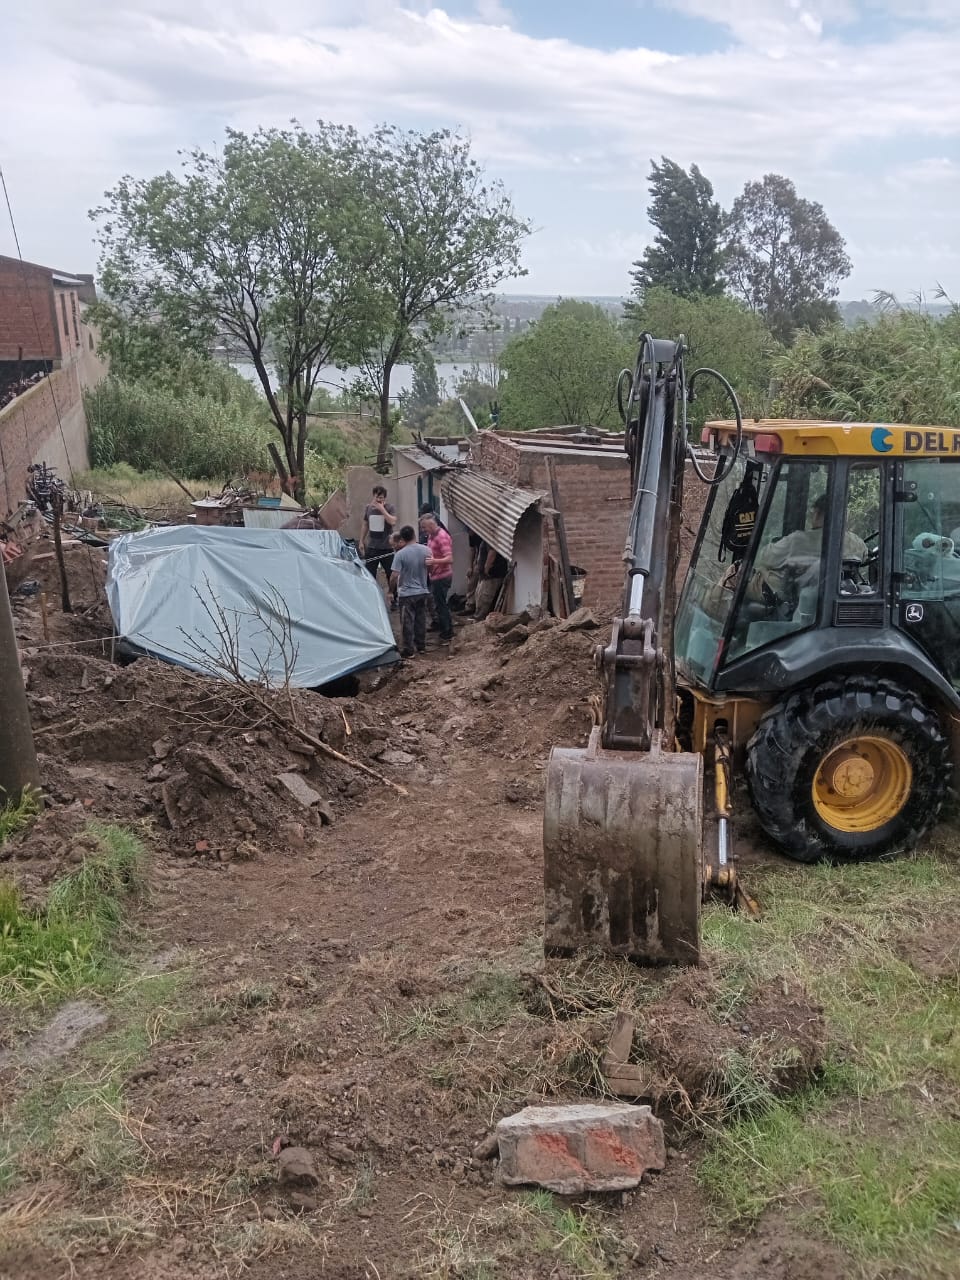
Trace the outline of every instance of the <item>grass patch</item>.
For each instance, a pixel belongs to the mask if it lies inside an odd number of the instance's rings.
[[[97,840],[97,852],[86,858],[78,869],[55,883],[43,911],[23,911],[14,885],[0,883],[0,1001],[44,1002],[98,987],[115,974],[116,962],[111,943],[121,924],[126,900],[139,884],[139,867],[144,851],[141,842],[127,830],[111,825],[92,825],[90,830]]]
[[[143,1169],[149,1151],[143,1125],[130,1114],[123,1093],[123,1080],[149,1053],[155,1045],[186,1023],[192,1014],[183,997],[190,974],[182,971],[128,975],[115,990],[110,1006],[110,1027],[70,1057],[65,1077],[55,1063],[4,1115],[3,1138],[0,1142],[0,1189],[52,1175],[69,1177],[85,1190],[113,1184]]]
[[[389,1038],[398,1043],[415,1040],[439,1038],[454,1030],[492,1031],[507,1022],[521,1004],[522,990],[518,975],[502,970],[491,970],[477,974],[463,990],[447,993],[435,1002],[418,1006],[400,1020],[389,1020],[385,1028]]]
[[[754,983],[785,974],[801,982],[823,1006],[831,1044],[826,1068],[819,1082],[790,1100],[761,1099],[732,1125],[714,1131],[698,1176],[728,1219],[751,1223],[772,1205],[792,1207],[804,1228],[827,1238],[868,1265],[902,1267],[907,1276],[955,1275],[960,1257],[960,1123],[954,1119],[960,1082],[960,978],[956,969],[932,977],[909,964],[910,944],[933,930],[955,930],[960,907],[960,881],[953,853],[887,863],[760,873],[751,881],[764,902],[765,918],[759,925],[718,909],[709,910],[704,919],[704,938],[723,979],[720,1003],[735,1010],[739,995]]]
[[[615,1215],[598,1203],[569,1206],[548,1191],[523,1192],[497,1208],[469,1215],[452,1211],[449,1206],[423,1198],[423,1204],[410,1215],[418,1218],[417,1231],[429,1241],[429,1251],[419,1257],[418,1274],[430,1280],[492,1280],[505,1275],[532,1274],[531,1263],[540,1262],[544,1274],[574,1276],[579,1280],[611,1280],[630,1273],[642,1251],[638,1245],[614,1230]]]
[[[8,804],[0,809],[0,848],[12,836],[18,834],[29,826],[40,811],[40,793],[28,786],[23,792],[18,803],[14,805]]]

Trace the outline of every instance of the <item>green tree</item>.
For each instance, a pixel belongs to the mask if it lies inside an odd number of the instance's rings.
[[[385,468],[391,428],[390,388],[393,369],[442,333],[452,308],[483,308],[492,290],[504,280],[525,274],[519,263],[521,245],[531,225],[518,217],[501,183],[486,181],[480,164],[471,156],[469,142],[445,130],[423,135],[384,125],[365,140],[363,151],[364,200],[366,213],[380,230],[368,278],[374,294],[357,357],[381,406],[377,466]]]
[[[721,277],[723,258],[720,243],[725,221],[721,206],[713,198],[713,186],[694,163],[688,172],[667,157],[662,157],[661,165],[652,160],[649,178],[651,200],[646,215],[659,234],[634,265],[631,275],[635,295],[641,300],[649,288],[664,288],[680,296],[721,294],[723,288]]]
[[[619,425],[615,391],[619,371],[633,360],[632,346],[616,319],[597,305],[575,300],[563,300],[545,309],[539,321],[524,334],[509,341],[499,361],[507,375],[500,391],[502,425],[511,429],[527,430],[552,426],[577,424],[613,428]]]
[[[780,175],[768,173],[761,181],[747,183],[731,209],[726,244],[726,275],[731,291],[762,317],[778,340],[788,344],[799,328],[819,328],[840,318],[834,299],[840,282],[852,271],[844,240],[830,222],[820,204],[800,197],[792,181]]]
[[[689,350],[687,365],[688,373],[700,366],[712,367],[725,376],[734,387],[745,413],[761,416],[766,406],[773,357],[780,348],[762,320],[741,302],[726,295],[679,297],[668,290],[659,288],[647,290],[642,303],[628,305],[629,320],[636,333],[649,332],[664,339],[685,336]],[[704,380],[698,384],[696,401],[688,407],[688,420],[695,431],[710,417],[730,415],[730,404],[713,380]]]
[[[434,358],[428,350],[422,348],[415,356],[412,363],[413,367],[412,387],[410,393],[405,397],[403,407],[403,417],[407,425],[416,430],[421,430],[430,413],[439,405],[441,400],[439,379]]]
[[[368,295],[366,276],[375,247],[357,182],[359,139],[353,130],[322,123],[311,134],[296,124],[290,130],[259,130],[251,135],[230,130],[220,155],[195,149],[186,156],[181,177],[169,172],[149,179],[123,178],[106,196],[106,204],[93,212],[103,252],[101,275],[105,293],[124,314],[162,327],[197,350],[226,339],[251,360],[282,442],[285,465],[297,498],[304,498],[308,413],[321,370],[353,345],[351,333]]]
[[[779,386],[778,412],[792,416],[833,418],[849,421],[888,421],[960,427],[960,307],[953,305],[947,315],[940,317],[900,307],[892,298],[880,298],[881,314],[872,324],[862,320],[850,327],[834,326],[817,333],[801,332],[794,346],[774,360],[774,374]]]

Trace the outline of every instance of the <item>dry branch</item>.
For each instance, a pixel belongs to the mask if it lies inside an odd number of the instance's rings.
[[[232,622],[207,581],[206,597],[195,587],[195,593],[216,632],[220,648],[219,658],[214,658],[191,635],[180,629],[191,651],[190,659],[216,678],[227,681],[240,689],[276,723],[318,753],[363,773],[403,796],[409,795],[404,787],[373,768],[335,749],[300,726],[292,694],[291,680],[297,656],[297,649],[292,640],[292,621],[280,593],[273,587],[269,611],[252,599],[249,614],[260,622],[269,644],[264,657],[254,654],[258,674],[252,679],[244,670],[240,654],[240,614],[235,611]],[[282,682],[276,687],[270,678],[271,661],[279,653],[283,673]],[[277,700],[284,697],[290,714],[286,716],[278,709]]]

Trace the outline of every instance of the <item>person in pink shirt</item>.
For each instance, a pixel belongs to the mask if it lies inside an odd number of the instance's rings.
[[[435,607],[440,641],[447,644],[452,638],[452,620],[447,600],[453,577],[453,549],[451,536],[439,523],[434,513],[427,513],[421,519],[421,526],[427,536],[429,584]]]

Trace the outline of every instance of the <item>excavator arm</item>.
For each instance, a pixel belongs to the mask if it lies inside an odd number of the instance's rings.
[[[719,862],[703,859],[703,760],[699,754],[677,750],[674,645],[675,581],[680,549],[680,526],[687,440],[684,408],[689,391],[684,369],[684,344],[642,336],[635,369],[621,374],[618,393],[631,465],[632,507],[624,551],[625,579],[622,615],[614,621],[610,643],[596,652],[604,686],[603,710],[585,749],[553,748],[547,771],[544,823],[545,950],[561,954],[592,945],[646,962],[696,963],[699,956],[699,911],[705,889],[716,885],[729,895],[736,892],[736,879],[727,859],[729,753],[715,743]],[[732,388],[716,373],[726,387],[740,416]]]
[[[630,521],[623,555],[626,571],[622,618],[615,621],[610,645],[599,654],[606,689],[603,748],[648,751],[658,731],[664,748],[672,751],[674,736],[675,681],[672,642],[675,571],[678,557],[685,437],[678,409],[685,395],[682,337],[677,343],[642,336],[636,367],[631,376],[621,373],[620,392],[626,423],[626,446],[631,462],[632,498]],[[625,382],[630,386],[624,404],[622,394]]]

